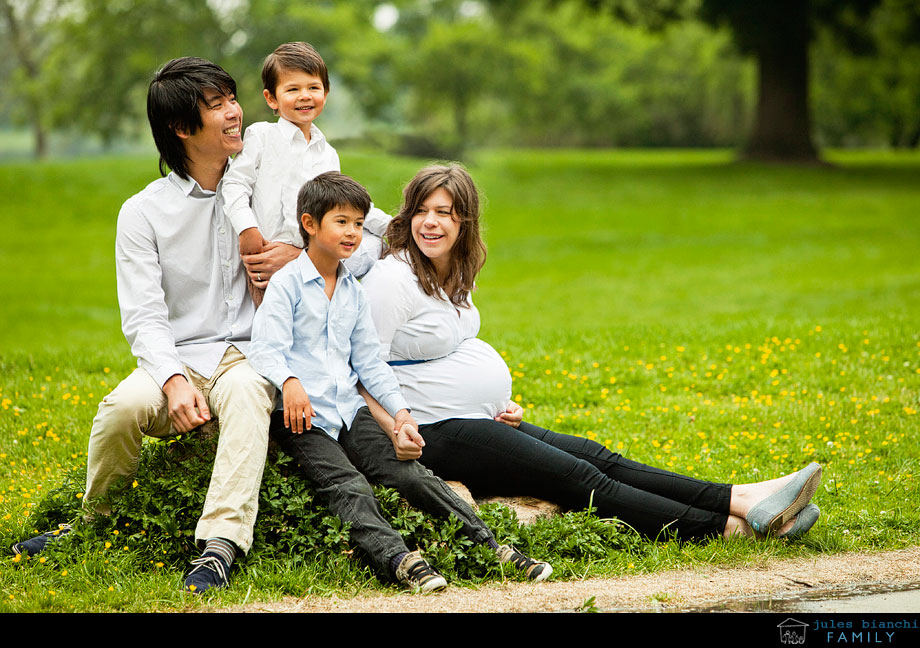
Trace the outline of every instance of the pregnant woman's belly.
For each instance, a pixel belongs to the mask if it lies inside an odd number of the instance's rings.
[[[511,380],[508,368],[498,353],[488,344],[477,338],[470,338],[462,342],[453,353],[445,357],[418,364],[393,367],[403,393],[412,410],[412,415],[419,424],[426,424],[450,418],[493,418],[504,410],[511,396]]]

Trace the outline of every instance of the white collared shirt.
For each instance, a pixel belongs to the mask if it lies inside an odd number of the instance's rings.
[[[184,180],[173,172],[166,177],[156,180],[124,203],[118,217],[115,248],[117,287],[123,331],[138,362],[161,386],[174,374],[184,374],[184,364],[206,377],[212,375],[228,346],[232,344],[245,354],[248,347],[254,307],[247,293],[244,269],[240,259],[237,237],[223,213],[217,192],[203,190],[193,179]]]
[[[272,278],[255,318],[249,357],[252,367],[281,390],[287,378],[295,377],[301,382],[317,415],[311,422],[337,440],[342,425],[351,426],[356,412],[366,404],[355,387],[359,379],[373,397],[392,415],[408,407],[392,371],[380,357],[378,339],[364,290],[352,274],[340,262],[334,291],[331,300],[325,295],[325,282],[306,252],[285,266]]]
[[[315,124],[311,124],[309,143],[298,126],[280,117],[277,122],[256,122],[245,130],[243,150],[235,156],[222,182],[224,210],[238,236],[247,228],[257,227],[265,240],[282,242],[302,248],[303,240],[300,231],[297,197],[303,183],[326,171],[340,171],[340,161],[336,151]],[[390,220],[389,215],[372,205],[365,221],[365,239],[345,265],[358,277],[363,276],[379,257],[382,237]]]
[[[480,314],[470,298],[468,307],[457,307],[447,299],[439,299],[425,294],[410,266],[403,257],[391,255],[379,261],[362,281],[380,340],[382,357],[386,361],[423,361],[416,364],[396,364],[392,368],[416,421],[422,425],[450,418],[493,418],[505,410],[511,395],[511,378],[507,365],[492,347],[477,337],[480,327]]]
[[[280,117],[277,122],[256,122],[245,130],[243,150],[235,156],[223,180],[224,209],[238,235],[248,228],[258,227],[265,239],[303,247],[296,204],[299,190],[304,182],[324,172],[341,170],[338,154],[315,124],[311,125],[309,143],[298,126]]]

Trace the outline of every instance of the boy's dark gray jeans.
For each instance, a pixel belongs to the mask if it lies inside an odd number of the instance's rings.
[[[409,551],[401,536],[384,518],[369,481],[396,489],[413,506],[432,515],[447,518],[451,513],[461,521],[463,533],[475,543],[484,543],[492,539],[492,533],[465,502],[439,478],[416,461],[399,461],[390,440],[370,414],[368,408],[362,407],[358,412],[350,428],[343,427],[337,442],[317,426],[299,435],[284,428],[281,412],[275,412],[272,418],[271,433],[283,450],[294,458],[307,478],[314,484],[320,501],[342,520],[350,523],[350,535],[355,544],[367,552],[377,567],[392,578],[389,561],[399,553]]]

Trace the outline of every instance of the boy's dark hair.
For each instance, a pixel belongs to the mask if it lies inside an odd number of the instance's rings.
[[[313,46],[305,42],[290,42],[278,46],[264,61],[261,75],[264,89],[275,96],[278,83],[278,78],[282,69],[289,70],[298,70],[319,77],[322,81],[325,91],[329,93],[330,85],[328,71],[323,59]]]
[[[188,157],[183,141],[177,136],[177,130],[195,134],[203,125],[199,106],[205,101],[205,90],[215,90],[224,96],[236,96],[236,84],[233,78],[220,66],[205,59],[193,57],[184,57],[169,61],[157,72],[148,89],[147,102],[147,113],[155,143],[160,154],[159,167],[161,174],[165,176],[167,166],[184,179],[188,179]]]
[[[337,207],[351,206],[366,215],[370,209],[371,199],[366,189],[350,177],[335,171],[323,173],[308,181],[302,186],[298,194],[297,209],[300,216],[306,213],[310,214],[315,224],[319,226],[325,214]],[[309,236],[300,218],[300,230],[306,250],[309,245]]]

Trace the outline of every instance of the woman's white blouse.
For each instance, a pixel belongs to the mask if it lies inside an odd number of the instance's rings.
[[[448,300],[430,297],[424,293],[409,265],[403,259],[391,255],[378,262],[362,281],[370,303],[373,318],[381,343],[381,353],[384,361],[423,360],[427,362],[392,367],[417,422],[424,424],[451,418],[493,418],[505,410],[511,396],[511,379],[507,366],[495,350],[477,337],[480,326],[479,312],[470,300],[470,307],[457,307]]]

